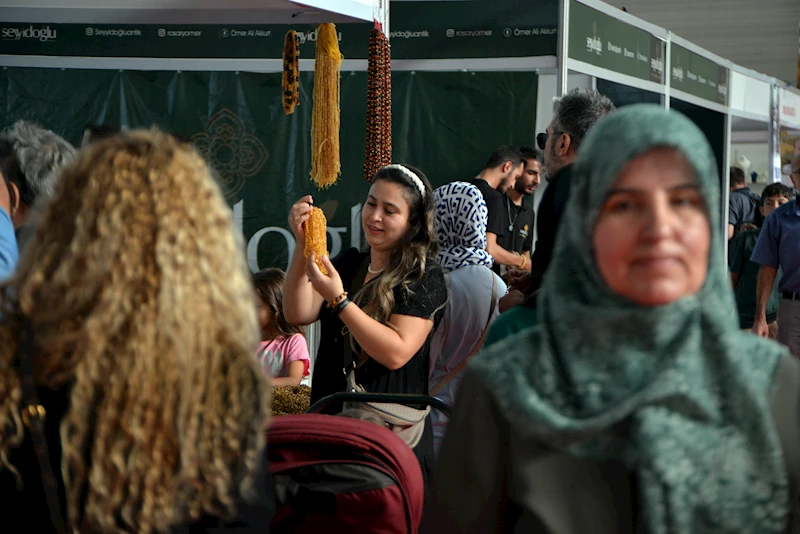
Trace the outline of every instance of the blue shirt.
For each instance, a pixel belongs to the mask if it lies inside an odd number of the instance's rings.
[[[17,242],[15,236],[13,223],[9,215],[4,209],[0,208],[0,281],[4,280],[13,275],[17,265],[19,257]]]
[[[785,204],[774,210],[765,221],[750,260],[760,265],[775,268],[781,267],[783,273],[779,285],[779,291],[800,293],[800,208],[795,200]]]

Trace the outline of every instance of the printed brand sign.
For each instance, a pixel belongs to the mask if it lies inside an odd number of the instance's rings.
[[[664,83],[664,41],[643,30],[576,1],[571,1],[570,6],[568,54],[570,58],[641,79],[655,82],[660,84]]]
[[[501,2],[451,2],[431,1],[397,2],[391,4],[391,20],[392,58],[397,59],[433,59],[546,56],[557,54],[558,0],[505,0]],[[0,54],[24,55],[183,58],[281,58],[287,25],[111,25],[6,23],[0,30]],[[372,25],[364,23],[337,24],[340,48],[346,59],[363,59],[367,58],[369,33]],[[318,30],[312,25],[294,25],[300,39],[301,57],[312,59]]]
[[[729,69],[705,57],[695,53],[675,43],[671,43],[671,87],[706,100],[724,105],[728,104],[729,78]]]

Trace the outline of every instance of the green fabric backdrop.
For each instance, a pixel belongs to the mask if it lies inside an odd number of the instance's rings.
[[[290,205],[300,196],[311,193],[329,216],[332,254],[362,240],[357,212],[368,190],[363,174],[366,84],[365,72],[342,72],[341,135],[342,180],[329,190],[318,192],[309,180],[312,73],[301,74],[301,103],[292,117],[283,114],[280,98],[280,74],[196,72],[77,70],[10,68],[0,71],[0,129],[19,119],[34,120],[77,144],[87,124],[120,124],[129,127],[156,126],[191,138],[215,168],[228,199],[239,217],[248,248],[248,261],[252,269],[274,266],[285,268],[293,242],[286,220]],[[538,76],[529,72],[394,72],[393,77],[393,130],[394,160],[421,167],[435,186],[454,180],[471,178],[480,170],[496,144],[534,144]]]

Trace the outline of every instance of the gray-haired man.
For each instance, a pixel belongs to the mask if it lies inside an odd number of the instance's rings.
[[[587,133],[597,122],[615,109],[613,103],[606,97],[593,90],[573,90],[555,103],[553,118],[546,131],[537,135],[537,144],[544,152],[544,164],[548,185],[540,201],[537,222],[537,239],[532,258],[530,292],[535,291],[539,286],[552,257],[557,230],[569,196],[570,186],[571,168],[581,144]]]
[[[75,154],[73,146],[56,134],[28,121],[18,121],[13,127],[3,133],[2,137],[11,142],[18,161],[20,173],[16,179],[12,177],[10,185],[17,194],[16,205],[12,205],[12,218],[17,229],[23,224],[29,212],[40,198],[46,199],[53,195],[60,168],[71,160]]]
[[[53,132],[28,121],[18,121],[0,137],[0,141],[5,141],[13,150],[13,157],[17,159],[18,172],[6,177],[11,198],[11,218],[18,237],[20,249],[32,232],[22,229],[34,222],[34,208],[40,203],[50,198],[54,192],[61,168],[72,160],[75,154],[73,146]],[[1,153],[0,157],[10,157]]]

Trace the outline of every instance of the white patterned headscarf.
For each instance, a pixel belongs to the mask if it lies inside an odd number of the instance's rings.
[[[439,245],[437,259],[446,273],[465,266],[476,265],[492,266],[494,262],[493,258],[486,250],[486,229],[488,218],[488,210],[482,194],[478,188],[465,182],[455,182],[439,187],[434,191],[435,219],[434,223]]]

